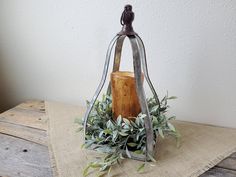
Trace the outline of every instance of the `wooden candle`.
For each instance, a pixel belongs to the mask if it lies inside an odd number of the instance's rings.
[[[134,73],[132,72],[122,71],[118,71],[116,72],[112,72],[111,75],[111,83],[112,103],[113,119],[117,119],[117,118],[120,114],[121,116],[131,120],[138,115],[141,111],[139,100],[137,95],[136,88]],[[142,81],[143,79],[143,74],[142,76]]]

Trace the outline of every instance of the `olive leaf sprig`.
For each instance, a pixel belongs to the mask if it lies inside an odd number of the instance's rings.
[[[103,158],[98,158],[94,161],[90,162],[84,170],[83,176],[88,176],[90,169],[96,169],[99,171],[99,175],[109,174],[111,170],[112,166],[116,165],[121,163],[125,156],[131,158],[130,152],[137,154],[146,154],[146,134],[144,124],[144,119],[146,115],[141,113],[132,121],[120,116],[115,120],[112,119],[112,98],[108,95],[104,95],[101,101],[96,101],[88,119],[87,126],[86,140],[82,147],[93,149],[106,154]],[[170,97],[169,98],[167,94],[161,101],[159,106],[154,98],[148,98],[147,101],[154,132],[154,144],[159,137],[163,138],[168,135],[175,137],[177,141],[180,136],[173,125],[171,124],[170,120],[175,119],[175,116],[167,117],[166,113],[169,107],[167,103],[168,99],[169,100],[177,98],[175,96]],[[138,167],[137,171],[140,172],[145,168],[145,162]],[[149,155],[150,159],[155,163],[155,159]]]

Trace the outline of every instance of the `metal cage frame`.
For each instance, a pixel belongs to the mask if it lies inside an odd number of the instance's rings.
[[[123,27],[122,31],[113,38],[110,43],[106,54],[106,58],[103,71],[102,77],[98,87],[86,111],[84,118],[84,135],[86,135],[87,129],[87,123],[90,113],[93,108],[94,104],[98,97],[106,81],[107,76],[110,63],[111,55],[112,51],[115,45],[115,51],[113,65],[113,72],[119,71],[121,58],[121,54],[124,41],[125,38],[128,38],[130,42],[132,48],[133,60],[134,74],[135,78],[136,90],[138,97],[142,113],[146,115],[144,119],[144,125],[146,133],[146,152],[145,156],[141,155],[137,155],[131,152],[131,159],[146,161],[150,159],[149,155],[154,156],[154,146],[155,148],[153,129],[147,102],[145,93],[142,82],[141,76],[143,71],[145,79],[146,80],[151,90],[155,100],[160,107],[160,102],[157,95],[149,76],[146,58],[146,54],[144,44],[142,40],[138,35],[138,34],[133,31],[132,24],[132,20],[127,22],[124,18],[127,5],[121,17],[121,23]],[[109,85],[107,89],[107,94],[111,95],[111,86],[109,81]],[[132,6],[131,11],[132,13]]]

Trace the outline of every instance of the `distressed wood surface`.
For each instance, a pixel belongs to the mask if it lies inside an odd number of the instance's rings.
[[[45,110],[44,101],[27,101],[1,114],[0,115],[0,177],[53,177],[50,161],[48,146],[47,127],[47,120],[45,114]],[[201,177],[236,177],[236,152],[230,156],[208,171],[201,175]]]
[[[41,145],[28,141],[14,137],[8,135],[0,134],[0,174],[1,176],[18,177],[16,176],[23,177],[45,177],[52,176],[52,172],[51,170],[49,158],[49,154],[47,146]]]
[[[45,113],[44,101],[27,101],[1,114],[0,115],[0,177],[52,177],[52,171],[50,163],[50,159],[48,147],[47,126],[47,121]]]
[[[230,170],[222,168],[217,167],[213,167],[213,168],[201,175],[200,177],[235,177],[236,175],[236,171],[232,170]]]
[[[202,173],[201,177],[236,177],[236,153],[234,153],[229,157],[228,157],[222,161],[214,167],[203,174]]]

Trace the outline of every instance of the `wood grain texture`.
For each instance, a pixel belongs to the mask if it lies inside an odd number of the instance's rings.
[[[0,177],[51,177],[53,176],[49,158],[49,154],[47,140],[48,139],[46,131],[47,129],[47,120],[45,116],[45,109],[43,101],[27,101],[1,114],[0,115]],[[201,177],[236,177],[236,152],[229,157],[224,160],[213,168],[201,175]]]
[[[201,175],[199,176],[202,177],[236,177],[236,171],[226,169],[217,167],[213,167],[213,168]]]
[[[236,158],[232,157],[229,157],[225,159],[216,166],[222,168],[233,170],[235,170],[236,172]]]
[[[52,172],[50,166],[49,156],[48,149],[46,146],[41,145],[24,140],[14,137],[6,135],[0,134],[0,176],[18,177],[48,177],[52,176]]]
[[[48,142],[47,134],[45,130],[35,129],[35,128],[23,126],[19,124],[9,123],[1,122],[0,120],[0,133],[13,136],[16,137],[40,144],[47,146]]]
[[[27,101],[1,114],[0,115],[0,176],[5,177],[52,177],[52,171],[50,163],[50,159],[48,147],[47,126],[47,120],[45,114],[45,110],[44,101]]]
[[[16,124],[28,127],[31,127],[36,129],[47,130],[47,120],[45,116],[42,115],[45,115],[41,113],[33,114],[24,110],[20,109],[13,109],[11,110],[6,112],[0,115],[0,121],[2,122]]]
[[[1,114],[0,115],[0,131],[1,133],[17,137],[40,144],[47,145],[48,142],[46,130],[47,130],[47,120],[45,116],[45,109],[44,102],[42,101],[27,101]]]
[[[2,122],[13,123],[19,125],[35,128],[45,130],[47,130],[47,119],[44,117],[45,113],[45,109],[44,102],[42,101],[28,101],[26,102],[21,104],[1,114],[0,115],[0,121]]]
[[[236,153],[234,153],[230,156],[236,158]]]

